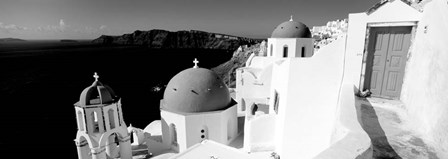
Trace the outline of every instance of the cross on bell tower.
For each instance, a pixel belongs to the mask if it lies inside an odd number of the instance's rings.
[[[198,68],[198,65],[196,65],[200,62],[195,58],[193,62],[195,64],[193,68]]]
[[[291,14],[290,19],[289,21],[293,21],[293,14],[292,16]]]
[[[98,72],[94,72],[93,78],[94,76],[96,82],[97,80],[98,82],[99,75],[96,73]]]

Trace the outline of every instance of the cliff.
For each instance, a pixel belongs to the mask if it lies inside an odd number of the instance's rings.
[[[142,31],[138,30],[130,34],[126,34],[119,36],[111,36],[103,35],[96,39],[91,42],[106,45],[127,45],[142,46],[146,46],[150,48],[176,48],[207,49],[217,49],[236,50],[239,46],[244,45],[251,45],[260,41],[258,40],[247,38],[227,35],[216,33],[210,33],[202,31],[190,30],[192,31],[182,31],[172,32],[164,30],[158,30]]]
[[[219,66],[212,68],[211,70],[218,74],[225,83],[231,88],[235,88],[235,84],[236,74],[235,72],[237,68],[245,67],[246,62],[251,55],[253,54],[260,55],[265,54],[267,46],[266,47],[266,42],[263,41],[263,42],[253,45],[249,47],[245,46],[240,46],[234,53],[231,59],[228,61],[219,65]]]

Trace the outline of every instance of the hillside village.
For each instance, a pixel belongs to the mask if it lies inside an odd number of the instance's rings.
[[[306,25],[291,18],[276,27],[268,40],[250,47],[239,47],[230,61],[210,70],[200,67],[200,59],[193,59],[191,68],[187,68],[174,76],[165,88],[163,97],[160,101],[161,120],[149,121],[145,129],[129,126],[124,121],[121,109],[121,100],[108,85],[101,84],[108,79],[99,80],[99,75],[94,73],[94,82],[81,93],[80,99],[75,105],[78,127],[75,141],[80,159],[94,158],[98,159],[113,158],[207,158],[247,158],[268,159],[317,158],[321,159],[340,158],[448,158],[448,101],[446,97],[448,85],[448,47],[445,39],[448,34],[448,4],[446,0],[411,1],[399,0],[384,0],[360,13],[350,13],[347,20],[338,20],[321,27],[313,27],[313,35]],[[311,36],[325,36],[328,41],[322,41],[320,49],[315,49],[315,41]]]

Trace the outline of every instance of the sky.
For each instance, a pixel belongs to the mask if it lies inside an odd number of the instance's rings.
[[[171,31],[188,30],[199,30],[253,38],[268,38],[276,26],[293,16],[294,21],[300,21],[309,27],[325,25],[329,21],[347,18],[349,13],[355,13],[364,12],[380,0],[250,0],[130,0],[0,0],[0,38],[43,39],[93,39],[103,35],[120,35],[138,30],[162,29]]]

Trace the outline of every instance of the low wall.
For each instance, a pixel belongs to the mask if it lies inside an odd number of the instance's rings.
[[[258,117],[255,117],[248,121],[245,131],[245,138],[247,138],[245,141],[244,145],[244,149],[249,152],[265,151],[270,150],[274,150],[274,146],[275,126],[275,115],[270,115],[266,114]]]

